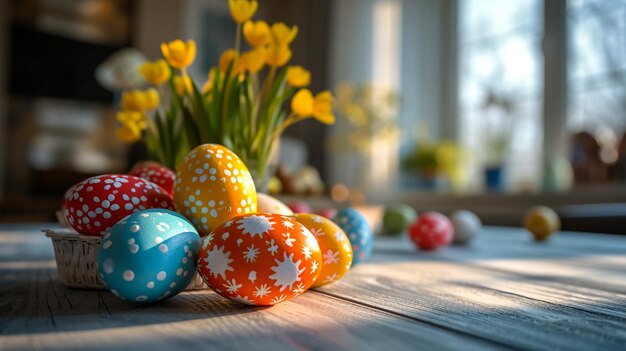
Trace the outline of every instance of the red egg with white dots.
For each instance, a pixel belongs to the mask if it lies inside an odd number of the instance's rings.
[[[148,164],[146,165],[139,165],[133,168],[128,174],[142,178],[152,182],[158,185],[165,190],[168,194],[172,195],[175,177],[175,172],[172,170],[164,166],[156,164]]]
[[[449,245],[453,238],[454,231],[453,226],[449,219],[443,214],[436,212],[426,212],[418,217],[418,219],[411,224],[408,231],[410,239],[422,250],[434,250],[440,247]]]
[[[198,259],[198,272],[208,286],[222,296],[235,301],[251,305],[273,305],[300,295],[310,287],[318,278],[322,270],[322,255],[319,243],[314,236],[305,226],[291,218],[276,214],[259,213],[238,216],[228,220],[213,230],[210,234],[203,238]]]
[[[171,196],[159,186],[147,180],[130,175],[112,174],[107,174],[89,178],[73,186],[65,193],[63,205],[63,214],[70,226],[80,234],[93,236],[102,235],[112,226],[126,216],[140,210],[155,208],[174,209]]]
[[[307,203],[303,201],[294,201],[290,203],[289,203],[288,207],[295,213],[313,213],[311,206]]]

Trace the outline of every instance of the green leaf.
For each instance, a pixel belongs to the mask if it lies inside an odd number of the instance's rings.
[[[196,124],[191,113],[188,109],[184,109],[181,111],[183,119],[183,125],[185,130],[185,134],[188,142],[190,146],[195,146],[201,144],[201,137],[199,133],[199,129]]]
[[[160,147],[158,138],[152,133],[148,131],[145,135],[144,138],[150,159],[154,160],[162,164],[166,164],[165,158]]]
[[[158,138],[160,142],[159,147],[164,158],[164,164],[170,167],[172,163],[172,142],[169,135],[167,126],[167,122],[163,116],[157,110],[155,113],[154,119],[159,134]]]
[[[199,132],[202,143],[211,142],[213,133],[209,125],[208,126],[209,117],[208,110],[206,105],[206,101],[205,97],[201,94],[194,82],[192,82],[192,87],[194,111],[196,115],[195,121],[198,121]]]
[[[216,72],[212,92],[212,98],[208,105],[208,109],[209,115],[207,116],[209,124],[211,127],[212,133],[212,137],[214,141],[217,139],[218,134],[221,130],[221,116],[219,115],[222,96],[222,89],[220,88],[222,75],[220,71],[216,67]]]

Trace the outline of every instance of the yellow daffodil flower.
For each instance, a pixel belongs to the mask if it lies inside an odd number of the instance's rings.
[[[265,48],[261,47],[257,47],[259,48],[254,49],[243,54],[241,58],[243,64],[246,70],[252,73],[256,73],[262,69],[265,64],[267,54]]]
[[[332,112],[332,104],[333,98],[331,92],[327,90],[317,94],[314,99],[313,110],[313,117],[322,123],[330,125],[335,123],[335,117]]]
[[[138,90],[132,90],[123,93],[121,99],[121,109],[127,111],[137,111],[141,112],[144,111],[146,105],[145,100],[146,96],[142,91]]]
[[[229,49],[222,54],[219,61],[219,67],[221,72],[224,73],[227,71],[228,67],[233,60],[235,60],[231,73],[231,77],[232,76],[238,75],[244,72],[245,68],[245,64],[241,57],[237,53],[234,49]]]
[[[282,46],[270,45],[267,50],[267,54],[266,61],[268,65],[278,67],[282,66],[289,62],[292,55],[292,53],[288,46]]]
[[[174,83],[175,89],[178,95],[181,96],[187,94],[191,94],[193,90],[192,86],[192,82],[190,77],[186,75],[178,75],[174,77]]]
[[[171,71],[166,61],[162,59],[152,62],[145,62],[140,68],[140,72],[143,76],[145,80],[152,84],[156,85],[160,85],[168,81],[171,75]]]
[[[154,89],[149,89],[144,91],[138,90],[133,90],[126,92],[122,94],[121,102],[121,106],[122,110],[127,111],[133,111],[142,112],[148,110],[152,110],[158,107],[159,103],[159,97],[158,92]]]
[[[294,26],[291,28],[284,23],[279,22],[273,24],[271,28],[272,39],[276,45],[281,46],[286,46],[290,44],[295,38],[298,32],[297,26]]]
[[[178,39],[167,43],[161,43],[161,49],[164,56],[170,64],[172,66],[179,69],[184,69],[193,63],[196,53],[196,44],[194,40],[188,40],[186,44],[182,40]]]
[[[201,92],[206,93],[212,90],[215,78],[215,68],[211,68],[208,75],[208,79],[204,85]]]
[[[335,122],[335,118],[332,112],[332,95],[328,90],[317,94],[314,98],[310,90],[306,89],[301,89],[293,96],[291,103],[292,112],[297,116],[302,117],[307,117],[312,116],[319,121],[325,124],[332,124]]]
[[[143,91],[144,95],[144,110],[152,110],[156,109],[159,105],[159,95],[156,89],[152,88],[147,90]]]
[[[234,21],[240,24],[250,19],[255,13],[257,9],[258,5],[257,0],[248,1],[250,0],[229,0],[229,6],[231,15]]]
[[[270,29],[268,25],[265,21],[261,20],[256,22],[250,21],[245,22],[243,29],[243,34],[247,42],[254,48],[262,46],[268,44],[271,38]]]
[[[144,116],[142,112],[132,111],[119,111],[116,116],[117,120],[123,124],[134,124],[138,122],[143,120]]]
[[[141,136],[141,131],[136,125],[132,124],[124,124],[119,128],[115,132],[117,138],[121,141],[127,143],[132,143],[140,140]]]
[[[304,68],[300,66],[290,66],[287,70],[286,77],[288,84],[293,87],[302,87],[306,86],[310,84],[311,75],[309,71]]]
[[[312,92],[308,89],[301,89],[294,95],[291,101],[291,108],[294,114],[301,117],[307,117],[313,115],[314,105],[314,98]]]
[[[226,72],[226,71],[232,60],[238,58],[238,55],[235,49],[229,49],[222,53],[219,60],[219,66],[220,70],[222,73]]]

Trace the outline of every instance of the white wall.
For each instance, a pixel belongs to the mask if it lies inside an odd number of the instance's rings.
[[[405,0],[403,14],[403,39],[402,89],[403,105],[400,119],[403,129],[406,133],[403,137],[403,144],[413,143],[417,132],[416,128],[427,128],[429,134],[436,140],[442,133],[441,126],[443,101],[442,97],[443,65],[442,61],[443,39],[442,27],[443,17],[443,2],[438,0]]]
[[[356,83],[365,83],[371,81],[373,60],[373,8],[377,0],[334,0],[331,6],[331,21],[330,75],[331,89],[344,81],[350,81]],[[338,182],[353,186],[357,185],[364,173],[356,155],[340,153],[331,149],[328,155],[328,179],[331,184]],[[344,126],[345,122],[339,117],[334,127],[330,128],[330,137],[336,137]]]
[[[388,157],[394,160],[382,162],[379,156],[366,173],[368,194],[375,198],[377,194],[387,192],[397,186],[400,155],[412,147],[419,130],[436,140],[443,134],[447,136],[454,133],[442,133],[442,125],[446,125],[452,111],[445,108],[449,103],[442,98],[448,86],[443,82],[447,69],[443,54],[445,47],[444,21],[449,1],[427,0],[335,0],[332,5],[332,27],[330,67],[330,82],[335,85],[345,80],[361,83],[373,81],[399,90],[402,100],[402,106],[398,120],[403,133],[399,141],[386,146],[393,152]],[[329,159],[329,179],[331,183],[340,182],[353,185],[362,174],[352,155],[330,154]],[[397,23],[386,23],[376,11],[390,11],[389,7],[400,8],[399,13],[391,9],[392,14],[387,16],[397,16]],[[385,43],[389,39],[384,36],[390,33],[399,33],[397,45]],[[375,174],[380,167],[389,167],[382,178]],[[331,135],[341,128],[341,117],[337,126],[331,130]],[[398,69],[385,67],[384,63],[398,65]],[[384,24],[384,28],[375,28],[375,23]],[[397,26],[397,30],[389,30],[388,25]]]

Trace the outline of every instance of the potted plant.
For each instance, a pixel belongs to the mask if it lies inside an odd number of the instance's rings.
[[[301,66],[289,65],[292,53],[290,47],[299,30],[280,22],[270,25],[263,20],[255,21],[251,20],[259,4],[254,0],[229,0],[230,13],[235,23],[236,36],[234,47],[224,52],[219,61],[209,72],[207,80],[200,86],[187,74],[187,68],[193,63],[196,53],[196,41],[175,40],[161,45],[164,58],[153,62],[146,62],[141,68],[141,73],[152,86],[145,90],[126,91],[122,96],[121,109],[117,116],[122,126],[117,131],[118,138],[126,142],[144,141],[150,158],[174,169],[189,150],[199,144],[210,143],[222,144],[235,152],[249,168],[260,191],[266,190],[271,170],[272,156],[282,132],[291,125],[308,118],[314,118],[325,124],[333,124],[335,119],[332,109],[333,96],[328,90],[313,94],[307,87],[311,79],[311,73]]]

